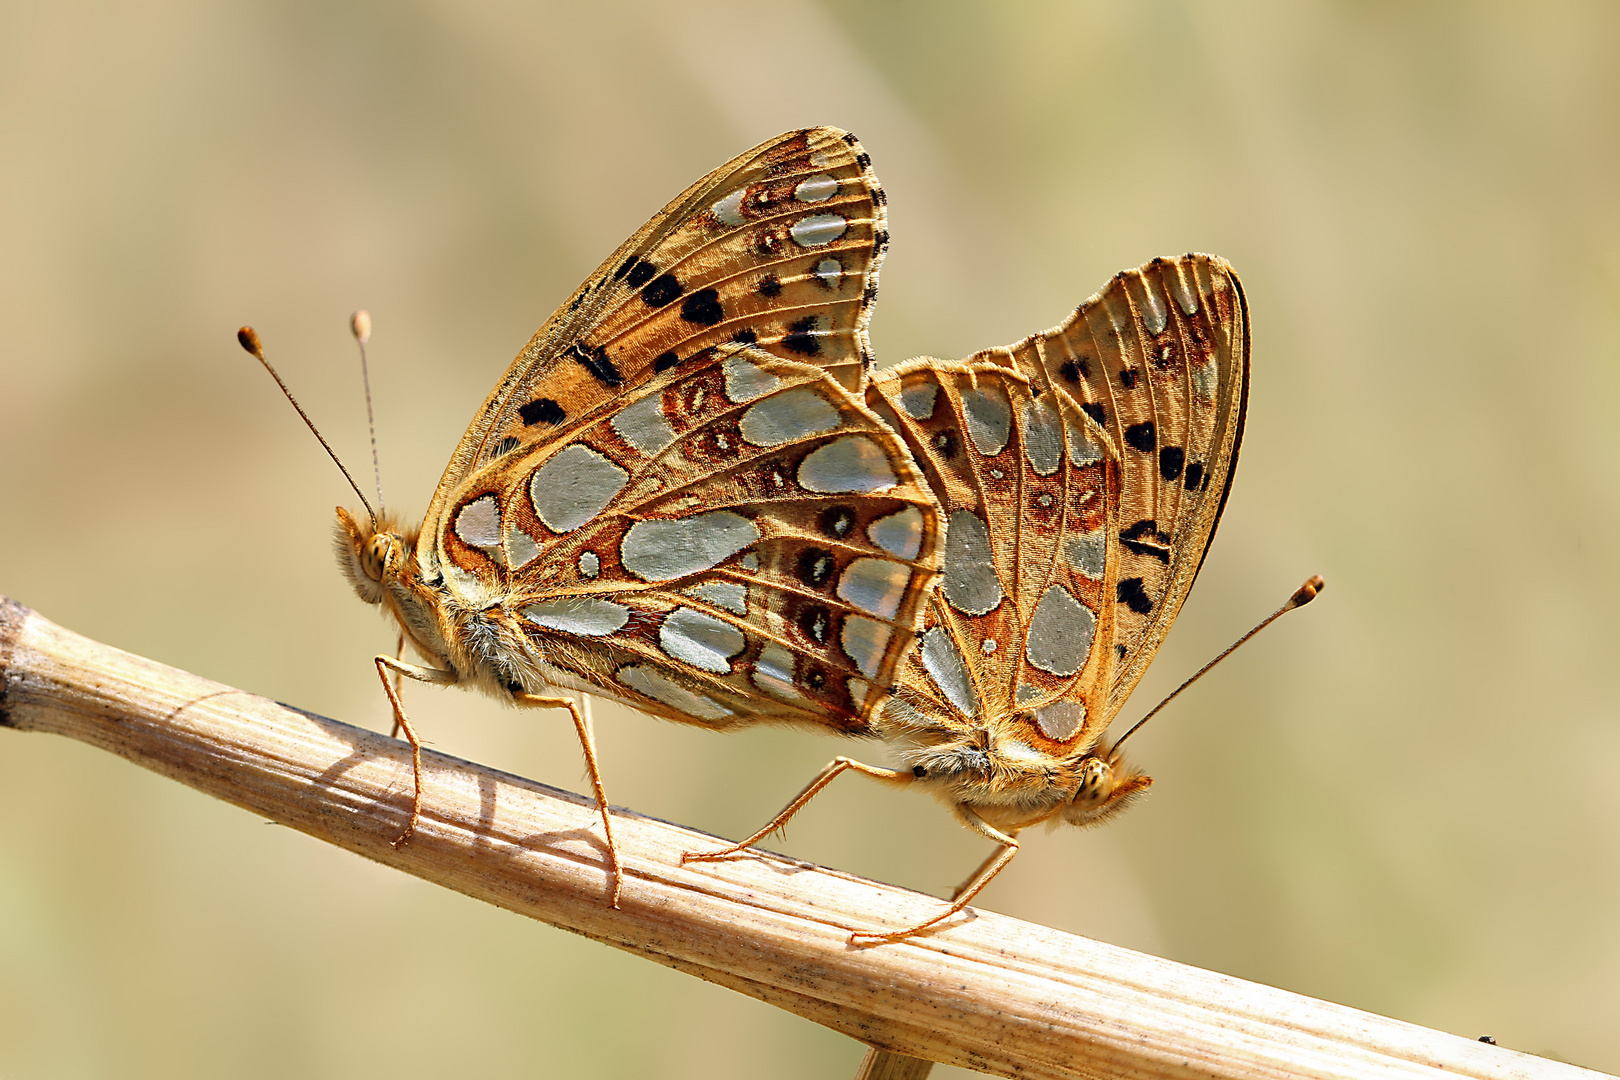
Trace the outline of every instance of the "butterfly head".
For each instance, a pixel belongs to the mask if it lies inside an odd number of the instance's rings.
[[[338,507],[336,513],[338,522],[334,545],[340,565],[353,588],[364,601],[373,605],[382,603],[388,585],[401,577],[406,567],[408,551],[415,539],[396,522],[385,515],[380,519],[367,518],[364,524],[357,522],[345,509]]]
[[[1081,761],[1077,770],[1079,782],[1073,795],[1063,807],[1061,819],[1070,824],[1084,826],[1101,823],[1121,811],[1150,786],[1153,781],[1150,777],[1126,765],[1121,755],[1099,746]]]

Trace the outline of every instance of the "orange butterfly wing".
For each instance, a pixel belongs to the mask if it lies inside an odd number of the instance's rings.
[[[1139,681],[1191,589],[1225,505],[1242,436],[1249,377],[1249,319],[1241,285],[1229,264],[1215,256],[1193,254],[1160,259],[1118,275],[1058,327],[1005,348],[984,351],[969,358],[1007,364],[1027,375],[1033,386],[1065,393],[1104,430],[1121,464],[1119,522],[1120,561],[1114,585],[1117,608],[1116,662],[1110,690],[1110,713],[1118,711]]]
[[[1016,740],[997,752],[1069,759],[1091,748],[1135,687],[1190,589],[1218,522],[1235,465],[1247,395],[1248,324],[1240,285],[1224,261],[1197,255],[1157,261],[1120,275],[1058,327],[1009,347],[982,351],[958,363],[916,359],[875,377],[867,399],[907,441],[940,501],[947,528],[942,580],[901,676],[906,695],[938,725],[1005,733]]]
[[[829,128],[787,134],[737,158],[690,188],[616,252],[530,341],[469,427],[435,495],[416,553],[426,579],[442,569],[450,595],[470,610],[497,603],[518,616],[546,681],[613,697],[659,715],[718,727],[759,719],[811,723],[864,733],[910,641],[938,562],[938,511],[904,447],[847,387],[860,387],[869,358],[865,327],[884,246],[882,193],[854,138]]]

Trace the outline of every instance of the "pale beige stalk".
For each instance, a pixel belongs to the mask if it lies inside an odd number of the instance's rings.
[[[851,947],[844,923],[880,929],[920,921],[941,903],[933,898],[775,856],[751,854],[728,862],[680,865],[681,851],[713,845],[716,838],[620,810],[614,817],[626,871],[620,911],[607,906],[610,884],[598,820],[589,800],[477,765],[427,751],[421,821],[411,842],[395,848],[412,800],[411,758],[405,744],[206,680],[83,638],[10,601],[0,601],[0,725],[78,738],[251,811],[380,862],[759,998],[889,1052],[1016,1077],[1308,1077],[1549,1078],[1599,1075],[1577,1068],[1227,977],[973,909],[949,926],[892,944]]]

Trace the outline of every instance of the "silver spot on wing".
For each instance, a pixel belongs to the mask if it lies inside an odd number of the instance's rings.
[[[722,365],[727,396],[734,402],[741,404],[760,398],[778,386],[781,380],[751,361],[748,356],[748,350],[740,350],[726,357]]]
[[[1066,741],[1073,737],[1083,726],[1087,713],[1083,703],[1075,701],[1060,701],[1036,710],[1037,725],[1046,736],[1057,741]]]
[[[797,688],[794,674],[795,666],[792,654],[780,644],[772,643],[763,648],[753,666],[752,681],[760,689],[779,699],[789,701],[802,701],[802,696]]]
[[[984,521],[971,511],[959,510],[950,514],[946,536],[942,588],[946,599],[953,607],[970,615],[983,615],[995,609],[1003,600],[1003,592],[995,568],[988,528]]]
[[[841,633],[841,643],[844,651],[855,664],[858,670],[868,678],[875,678],[879,670],[892,633],[891,626],[857,615],[845,616]]]
[[[1011,407],[1005,394],[999,387],[983,386],[969,389],[963,392],[962,399],[968,434],[976,449],[984,456],[994,457],[1004,449],[1009,439],[1011,422]]]
[[[826,201],[838,192],[839,182],[835,177],[824,174],[810,177],[798,184],[794,192],[794,198],[800,202],[811,203]]]
[[[952,639],[943,627],[934,627],[923,634],[921,652],[923,666],[933,681],[951,704],[965,716],[974,717],[978,715],[977,704],[966,666]]]
[[[498,547],[501,543],[499,503],[492,494],[469,502],[457,515],[454,528],[457,536],[468,545],[481,548]]]
[[[807,387],[800,387],[769,396],[748,408],[741,417],[739,429],[743,439],[755,445],[774,446],[831,430],[840,424],[839,412],[819,394]]]
[[[675,432],[662,411],[662,393],[653,393],[621,409],[612,419],[611,425],[617,434],[635,448],[645,454],[656,454],[675,440]]]
[[[915,420],[928,420],[933,414],[937,400],[938,386],[933,383],[921,383],[905,387],[900,392],[900,401],[903,410]]]
[[[577,442],[566,447],[536,469],[530,480],[530,496],[536,512],[543,523],[554,532],[565,533],[584,525],[604,509],[628,483],[628,473],[604,455]]]
[[[626,533],[621,543],[621,562],[628,571],[645,581],[670,580],[713,567],[759,539],[759,530],[750,520],[730,511],[714,511],[680,519],[654,519],[637,522]]]
[[[719,221],[728,226],[737,227],[745,224],[745,219],[741,213],[741,203],[746,190],[740,188],[715,202],[712,207],[712,212]]]
[[[923,531],[923,515],[916,506],[908,506],[901,510],[874,521],[867,527],[867,535],[874,544],[899,558],[911,560],[919,556]]]
[[[876,443],[862,436],[847,436],[816,449],[801,462],[798,472],[798,482],[808,490],[821,493],[859,493],[889,489],[898,483],[884,452]]]
[[[746,640],[743,633],[729,623],[686,607],[681,607],[666,616],[660,629],[659,642],[664,652],[673,658],[710,672],[727,675],[731,669],[731,659],[744,650]]]
[[[616,603],[591,597],[565,597],[527,604],[522,613],[537,625],[578,636],[603,636],[617,632],[629,621],[629,609]]]
[[[1023,416],[1025,454],[1035,472],[1043,477],[1053,475],[1061,465],[1063,448],[1062,420],[1054,401],[1054,395],[1050,393],[1026,403]]]
[[[837,214],[828,213],[808,216],[795,222],[790,228],[789,233],[795,243],[804,248],[823,246],[841,237],[847,228],[847,222],[845,218]]]
[[[697,585],[685,590],[686,594],[707,602],[738,615],[747,615],[746,589],[743,584],[732,582],[711,581]]]
[[[1066,542],[1064,552],[1065,559],[1076,571],[1093,580],[1101,580],[1105,567],[1106,545],[1106,533],[1103,528],[1071,536]]]
[[[895,617],[911,579],[910,569],[900,563],[878,558],[859,558],[850,563],[841,576],[836,590],[838,596],[866,612],[886,619]]]
[[[1034,666],[1053,675],[1066,676],[1075,674],[1083,666],[1091,648],[1096,625],[1095,614],[1060,585],[1052,585],[1043,595],[1030,621],[1026,649],[1026,659]]]
[[[718,720],[734,715],[733,711],[705,696],[696,693],[680,685],[652,668],[638,665],[631,665],[619,669],[615,677],[622,685],[647,697],[701,720]]]

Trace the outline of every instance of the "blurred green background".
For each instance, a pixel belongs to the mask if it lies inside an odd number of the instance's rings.
[[[24,3],[0,7],[0,590],[85,635],[353,723],[385,726],[387,710],[368,659],[394,639],[342,581],[330,555],[331,510],[348,489],[231,334],[251,321],[319,424],[357,469],[368,451],[347,315],[370,308],[384,478],[393,505],[420,513],[461,430],[511,356],[595,264],[686,183],[786,127],[829,122],[859,134],[890,196],[893,245],[872,330],[880,359],[960,355],[1052,325],[1118,269],[1187,249],[1221,253],[1243,274],[1255,321],[1254,382],[1241,469],[1202,579],[1124,720],[1135,716],[1315,571],[1330,582],[1324,598],[1239,654],[1132,741],[1158,783],[1149,799],[1106,830],[1041,832],[983,896],[983,906],[1233,975],[1599,1068],[1620,1071],[1620,600],[1617,412],[1620,408],[1620,9],[1605,0],[1540,3],[737,3]],[[860,1047],[771,1007],[376,867],[69,741],[0,731],[0,1074],[11,1077],[579,1075],[583,1077],[852,1076]],[[833,754],[862,748],[800,732],[711,735],[602,706],[598,734],[613,801],[728,836],[746,835]],[[844,779],[795,822],[784,851],[920,889],[947,892],[987,851],[929,799]],[[417,689],[413,716],[437,748],[582,791],[580,756],[565,718],[524,716],[468,693]]]

